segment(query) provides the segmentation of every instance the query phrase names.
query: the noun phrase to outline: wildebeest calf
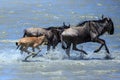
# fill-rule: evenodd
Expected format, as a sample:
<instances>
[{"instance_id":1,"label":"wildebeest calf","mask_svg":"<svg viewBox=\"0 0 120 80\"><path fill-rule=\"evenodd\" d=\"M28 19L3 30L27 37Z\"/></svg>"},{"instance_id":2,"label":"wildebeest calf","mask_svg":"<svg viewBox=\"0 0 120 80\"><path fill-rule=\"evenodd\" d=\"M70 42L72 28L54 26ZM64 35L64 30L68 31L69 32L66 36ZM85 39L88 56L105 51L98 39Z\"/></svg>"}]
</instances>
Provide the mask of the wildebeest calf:
<instances>
[{"instance_id":1,"label":"wildebeest calf","mask_svg":"<svg viewBox=\"0 0 120 80\"><path fill-rule=\"evenodd\" d=\"M17 47L18 45L17 50L20 46L20 50L22 54L24 52L22 51L29 53L27 54L31 53L32 54L28 56L24 59L27 60L28 57L33 56L33 57L37 55L41 50L40 50L39 46L47 42L47 39L45 35L43 35L39 37L26 37L22 38L17 42L16 43ZM34 50L36 47L39 51L35 54ZM32 47L33 51L34 52L29 51L28 48L31 47Z\"/></svg>"}]
</instances>

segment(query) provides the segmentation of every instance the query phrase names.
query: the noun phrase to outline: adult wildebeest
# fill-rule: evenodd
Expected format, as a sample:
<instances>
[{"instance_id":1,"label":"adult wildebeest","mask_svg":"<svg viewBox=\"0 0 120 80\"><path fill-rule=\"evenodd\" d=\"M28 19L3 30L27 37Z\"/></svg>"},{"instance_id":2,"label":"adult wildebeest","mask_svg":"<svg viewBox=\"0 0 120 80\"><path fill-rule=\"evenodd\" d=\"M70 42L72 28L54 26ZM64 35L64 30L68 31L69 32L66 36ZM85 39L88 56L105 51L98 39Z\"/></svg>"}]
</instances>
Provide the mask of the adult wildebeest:
<instances>
[{"instance_id":1,"label":"adult wildebeest","mask_svg":"<svg viewBox=\"0 0 120 80\"><path fill-rule=\"evenodd\" d=\"M26 61L28 57L33 56L33 57L35 56L42 50L40 50L39 46L47 42L48 41L45 35L43 35L39 37L25 37L20 39L18 42L16 42L16 45L18 46L17 49L20 47L21 55L23 52L26 52L31 55L30 55L25 58ZM28 50L29 47L32 47L33 51L36 51L34 49L37 48L39 50L36 54L35 52L32 52ZM31 53L31 54L30 54Z\"/></svg>"},{"instance_id":2,"label":"adult wildebeest","mask_svg":"<svg viewBox=\"0 0 120 80\"><path fill-rule=\"evenodd\" d=\"M101 44L101 46L93 52L97 52L100 51L103 46L105 46L105 48L108 54L107 53L106 58L110 58L110 54L109 49L108 49L106 44L105 41L105 40L99 38L99 36L103 35L105 32L109 32L107 33L111 35L114 34L114 29L113 20L112 22L111 18L106 17L104 18L100 19L102 20L97 20L85 21L82 23L81 23L74 27L71 27L63 31L62 35L61 33L61 38L62 46L65 50L66 48L66 53L70 58L70 48L71 44L73 44L73 48L71 49L82 52L85 54L87 54L85 51L77 48L76 45L79 44L87 42L96 42Z\"/></svg>"},{"instance_id":3,"label":"adult wildebeest","mask_svg":"<svg viewBox=\"0 0 120 80\"><path fill-rule=\"evenodd\" d=\"M66 29L70 27L70 25L67 26L67 24L66 26L64 22L63 25L64 26L59 27L55 27L41 28L28 28L24 30L24 33L23 37L28 36L26 37L37 36L42 36L40 35L45 34L47 36L48 42L47 46L47 50L50 50L51 45L54 50L57 45L61 40L60 39L60 35L64 29Z\"/></svg>"}]
</instances>

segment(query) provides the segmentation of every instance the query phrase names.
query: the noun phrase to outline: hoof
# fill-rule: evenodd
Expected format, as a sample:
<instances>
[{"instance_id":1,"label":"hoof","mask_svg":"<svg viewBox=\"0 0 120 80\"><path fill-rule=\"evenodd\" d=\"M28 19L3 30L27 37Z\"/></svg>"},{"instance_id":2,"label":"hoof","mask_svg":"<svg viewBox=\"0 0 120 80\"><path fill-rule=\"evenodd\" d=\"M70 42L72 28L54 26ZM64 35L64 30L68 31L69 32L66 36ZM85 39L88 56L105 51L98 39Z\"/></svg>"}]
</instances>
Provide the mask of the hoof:
<instances>
[{"instance_id":1,"label":"hoof","mask_svg":"<svg viewBox=\"0 0 120 80\"><path fill-rule=\"evenodd\" d=\"M79 58L82 59L84 59L85 55L82 53L81 52Z\"/></svg>"},{"instance_id":2,"label":"hoof","mask_svg":"<svg viewBox=\"0 0 120 80\"><path fill-rule=\"evenodd\" d=\"M108 55L104 57L106 59L111 60L109 59L113 59L115 58Z\"/></svg>"},{"instance_id":3,"label":"hoof","mask_svg":"<svg viewBox=\"0 0 120 80\"><path fill-rule=\"evenodd\" d=\"M95 50L94 53L96 53L100 50Z\"/></svg>"},{"instance_id":4,"label":"hoof","mask_svg":"<svg viewBox=\"0 0 120 80\"><path fill-rule=\"evenodd\" d=\"M82 53L86 55L88 55L88 53L84 51Z\"/></svg>"},{"instance_id":5,"label":"hoof","mask_svg":"<svg viewBox=\"0 0 120 80\"><path fill-rule=\"evenodd\" d=\"M38 55L36 54L35 53L32 57L32 58Z\"/></svg>"},{"instance_id":6,"label":"hoof","mask_svg":"<svg viewBox=\"0 0 120 80\"><path fill-rule=\"evenodd\" d=\"M30 62L27 60L22 60L22 62Z\"/></svg>"},{"instance_id":7,"label":"hoof","mask_svg":"<svg viewBox=\"0 0 120 80\"><path fill-rule=\"evenodd\" d=\"M88 55L88 53L84 53L87 55Z\"/></svg>"}]
</instances>

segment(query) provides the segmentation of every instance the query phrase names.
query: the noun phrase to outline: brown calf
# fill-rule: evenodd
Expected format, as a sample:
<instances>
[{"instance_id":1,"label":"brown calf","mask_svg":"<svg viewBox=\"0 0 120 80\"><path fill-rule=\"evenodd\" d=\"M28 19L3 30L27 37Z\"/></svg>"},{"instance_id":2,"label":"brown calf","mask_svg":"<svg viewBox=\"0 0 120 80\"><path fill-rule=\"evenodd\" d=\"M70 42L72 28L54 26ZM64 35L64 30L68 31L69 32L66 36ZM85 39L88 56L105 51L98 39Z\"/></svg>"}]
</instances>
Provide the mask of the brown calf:
<instances>
[{"instance_id":1,"label":"brown calf","mask_svg":"<svg viewBox=\"0 0 120 80\"><path fill-rule=\"evenodd\" d=\"M19 48L20 45L20 50L22 54L24 52L22 51L29 53L27 54L31 53L32 54L28 56L24 59L27 60L28 57L33 56L34 57L35 56L41 51L39 47L41 45L47 42L47 39L45 35L43 35L39 37L27 37L21 38L17 43L16 41L16 45L19 46L16 48ZM35 48L39 49L39 50L40 51L35 54L34 50ZM31 47L32 47L33 51L34 52L29 51L28 48Z\"/></svg>"}]
</instances>

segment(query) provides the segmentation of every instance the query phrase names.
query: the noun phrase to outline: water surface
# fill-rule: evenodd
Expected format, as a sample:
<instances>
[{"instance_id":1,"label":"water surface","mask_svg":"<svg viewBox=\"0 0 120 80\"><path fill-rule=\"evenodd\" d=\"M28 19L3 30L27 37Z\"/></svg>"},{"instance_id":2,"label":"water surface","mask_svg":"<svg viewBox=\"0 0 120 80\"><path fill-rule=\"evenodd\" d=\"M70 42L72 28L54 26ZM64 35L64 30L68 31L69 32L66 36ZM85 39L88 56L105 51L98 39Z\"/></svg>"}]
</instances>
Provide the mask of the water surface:
<instances>
[{"instance_id":1,"label":"water surface","mask_svg":"<svg viewBox=\"0 0 120 80\"><path fill-rule=\"evenodd\" d=\"M120 9L120 0L111 0L107 1L103 0L34 0L0 0L0 54L0 80L119 80L120 78L120 50L119 52L120 46ZM113 20L115 28L115 33L114 35L110 35L106 34L100 37L106 40L106 43L110 50L111 54L114 58L115 59L110 60L106 60L104 59L105 55L106 51L105 53L104 47L99 53L93 53L93 51L101 45L94 43L90 43L80 44L84 46L84 49L90 54L85 58L87 59L80 59L79 57L79 53L74 51L71 51L71 59L68 59L61 47L60 43L55 51L51 51L50 54L29 59L29 62L25 62L21 61L27 56L27 54L21 55L19 51L20 50L16 50L15 42L20 38L23 36L23 31L25 28L34 27L44 27L57 26L61 26L63 22L66 22L67 26L69 24L74 25L78 24L80 22L87 20L96 20L101 19L101 14L104 14L104 16L109 17ZM43 54L46 53L46 46L42 46L42 52L39 54ZM80 45L78 45L78 48L80 48Z\"/></svg>"}]
</instances>

